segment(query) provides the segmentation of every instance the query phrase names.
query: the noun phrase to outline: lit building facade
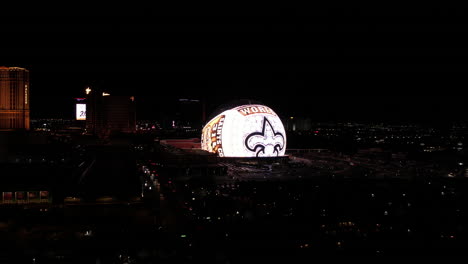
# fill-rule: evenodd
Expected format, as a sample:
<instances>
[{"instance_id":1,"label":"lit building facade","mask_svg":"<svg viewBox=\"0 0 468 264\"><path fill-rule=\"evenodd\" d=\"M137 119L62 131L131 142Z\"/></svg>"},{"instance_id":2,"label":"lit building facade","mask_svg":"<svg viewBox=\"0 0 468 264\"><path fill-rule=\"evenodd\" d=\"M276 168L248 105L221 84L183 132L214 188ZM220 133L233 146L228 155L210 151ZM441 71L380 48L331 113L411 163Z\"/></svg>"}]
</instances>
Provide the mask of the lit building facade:
<instances>
[{"instance_id":1,"label":"lit building facade","mask_svg":"<svg viewBox=\"0 0 468 264\"><path fill-rule=\"evenodd\" d=\"M27 69L16 67L6 67L0 66L0 130L30 130L30 101L29 72Z\"/></svg>"}]
</instances>

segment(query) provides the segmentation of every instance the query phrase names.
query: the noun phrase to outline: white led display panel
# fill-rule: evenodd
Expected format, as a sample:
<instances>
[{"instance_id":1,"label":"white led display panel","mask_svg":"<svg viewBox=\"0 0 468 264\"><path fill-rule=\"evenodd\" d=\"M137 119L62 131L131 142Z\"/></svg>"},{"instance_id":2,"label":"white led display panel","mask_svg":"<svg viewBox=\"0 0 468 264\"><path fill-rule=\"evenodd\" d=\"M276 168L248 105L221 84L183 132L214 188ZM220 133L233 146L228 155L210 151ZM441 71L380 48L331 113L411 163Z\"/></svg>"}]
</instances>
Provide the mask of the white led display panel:
<instances>
[{"instance_id":1,"label":"white led display panel","mask_svg":"<svg viewBox=\"0 0 468 264\"><path fill-rule=\"evenodd\" d=\"M221 157L276 157L285 155L286 147L286 135L284 127L280 119L272 109L263 105L243 105L232 109L225 111L218 115L207 123L202 132L202 149L211 152L216 153Z\"/></svg>"},{"instance_id":2,"label":"white led display panel","mask_svg":"<svg viewBox=\"0 0 468 264\"><path fill-rule=\"evenodd\" d=\"M86 120L86 104L76 104L76 120Z\"/></svg>"}]
</instances>

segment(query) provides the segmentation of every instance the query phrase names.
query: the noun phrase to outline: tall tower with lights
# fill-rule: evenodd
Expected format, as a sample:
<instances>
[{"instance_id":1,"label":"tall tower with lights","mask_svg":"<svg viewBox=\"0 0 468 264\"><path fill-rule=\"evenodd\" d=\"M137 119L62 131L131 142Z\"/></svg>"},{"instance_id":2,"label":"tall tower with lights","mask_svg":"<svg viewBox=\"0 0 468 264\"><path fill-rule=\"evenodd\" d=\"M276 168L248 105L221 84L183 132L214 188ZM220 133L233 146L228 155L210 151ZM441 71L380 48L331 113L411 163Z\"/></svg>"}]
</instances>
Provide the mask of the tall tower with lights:
<instances>
[{"instance_id":1,"label":"tall tower with lights","mask_svg":"<svg viewBox=\"0 0 468 264\"><path fill-rule=\"evenodd\" d=\"M29 72L27 69L16 67L8 67L0 66L0 130L30 130L30 101Z\"/></svg>"}]
</instances>

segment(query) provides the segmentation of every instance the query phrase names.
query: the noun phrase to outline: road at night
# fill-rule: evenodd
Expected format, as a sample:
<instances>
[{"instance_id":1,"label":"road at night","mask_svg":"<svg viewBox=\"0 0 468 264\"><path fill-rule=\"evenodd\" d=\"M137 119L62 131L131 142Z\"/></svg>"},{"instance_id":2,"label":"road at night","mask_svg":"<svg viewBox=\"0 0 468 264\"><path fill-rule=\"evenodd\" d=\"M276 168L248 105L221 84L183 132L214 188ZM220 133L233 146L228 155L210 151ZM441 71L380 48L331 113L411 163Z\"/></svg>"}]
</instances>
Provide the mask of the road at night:
<instances>
[{"instance_id":1,"label":"road at night","mask_svg":"<svg viewBox=\"0 0 468 264\"><path fill-rule=\"evenodd\" d=\"M80 181L81 186L80 188L86 198L94 199L96 198L108 196L123 200L124 201L138 196L140 191L140 184L137 176L136 175L136 167L135 162L126 148L111 146L103 146L101 147L97 147L93 150L93 154L95 157L95 162L87 176Z\"/></svg>"}]
</instances>

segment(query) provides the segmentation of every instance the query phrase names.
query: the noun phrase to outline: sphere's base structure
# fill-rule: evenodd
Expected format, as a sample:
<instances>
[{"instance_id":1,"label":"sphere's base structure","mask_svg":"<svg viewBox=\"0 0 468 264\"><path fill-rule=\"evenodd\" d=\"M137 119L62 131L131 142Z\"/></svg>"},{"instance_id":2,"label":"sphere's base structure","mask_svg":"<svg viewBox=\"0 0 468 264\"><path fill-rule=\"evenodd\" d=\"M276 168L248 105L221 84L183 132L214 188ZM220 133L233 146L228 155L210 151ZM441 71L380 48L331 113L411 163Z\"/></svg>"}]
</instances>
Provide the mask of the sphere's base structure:
<instances>
[{"instance_id":1,"label":"sphere's base structure","mask_svg":"<svg viewBox=\"0 0 468 264\"><path fill-rule=\"evenodd\" d=\"M290 159L289 160L289 156L281 156L279 157L226 157L218 158L219 162L234 163L249 163L263 165L278 163L281 164L287 164Z\"/></svg>"}]
</instances>

